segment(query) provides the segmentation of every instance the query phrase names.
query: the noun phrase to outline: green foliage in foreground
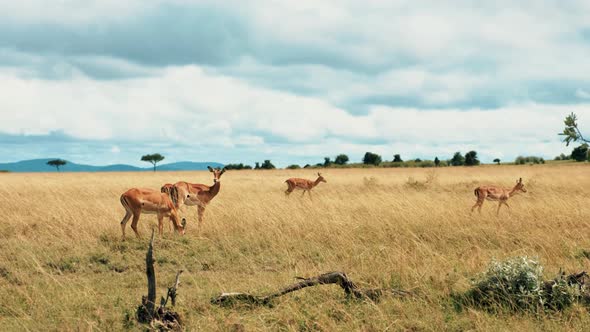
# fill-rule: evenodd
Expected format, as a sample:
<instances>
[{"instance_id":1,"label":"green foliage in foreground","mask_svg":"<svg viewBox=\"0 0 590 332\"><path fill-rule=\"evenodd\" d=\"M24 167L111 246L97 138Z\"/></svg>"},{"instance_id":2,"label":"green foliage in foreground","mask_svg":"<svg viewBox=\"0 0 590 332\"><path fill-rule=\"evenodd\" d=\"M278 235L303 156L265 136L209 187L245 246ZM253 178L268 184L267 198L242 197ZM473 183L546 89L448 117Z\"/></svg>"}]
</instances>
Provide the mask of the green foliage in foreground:
<instances>
[{"instance_id":1,"label":"green foliage in foreground","mask_svg":"<svg viewBox=\"0 0 590 332\"><path fill-rule=\"evenodd\" d=\"M582 291L578 285L570 285L562 274L548 286L543 279L543 267L538 261L525 256L511 258L504 261L492 261L487 270L473 280L472 288L461 297L462 303L478 307L495 308L503 308L512 311L536 311L548 309L562 310L570 306L579 299Z\"/></svg>"}]
</instances>

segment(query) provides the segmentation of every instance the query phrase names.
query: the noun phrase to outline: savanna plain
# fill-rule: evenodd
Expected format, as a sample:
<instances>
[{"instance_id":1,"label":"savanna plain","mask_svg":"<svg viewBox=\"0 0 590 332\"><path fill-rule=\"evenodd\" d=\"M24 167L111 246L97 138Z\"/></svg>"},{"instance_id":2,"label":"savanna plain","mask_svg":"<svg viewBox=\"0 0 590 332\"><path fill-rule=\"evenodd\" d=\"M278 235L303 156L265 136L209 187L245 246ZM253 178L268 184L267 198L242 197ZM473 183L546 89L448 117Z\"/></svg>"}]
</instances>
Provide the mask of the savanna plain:
<instances>
[{"instance_id":1,"label":"savanna plain","mask_svg":"<svg viewBox=\"0 0 590 332\"><path fill-rule=\"evenodd\" d=\"M462 167L430 169L324 169L321 174L328 180L312 190L313 200L297 191L287 198L285 180L290 177L315 178L316 170L227 171L221 179L221 190L207 208L203 227L198 229L196 208L184 206L179 213L188 220L185 236L178 236L165 224L163 236L154 240L158 298L173 283L177 270L183 270L176 309L183 317L186 330L232 331L282 330L293 331L316 330L330 331L441 330L585 330L590 326L589 309L579 304L560 312L527 313L493 312L467 307L457 308L450 295L469 289L471 279L486 269L491 260L520 256L536 257L544 265L546 278L553 278L562 267L567 272L590 270L590 185L589 166L568 164L560 165ZM130 187L160 188L161 184L179 181L213 184L210 172L147 172L139 173L86 173L0 174L0 210L4 214L0 226L0 331L88 331L145 330L134 321L134 311L146 293L145 256L151 230L157 223L155 215L142 215L138 225L142 238L137 240L128 225L126 242L121 240L120 222L125 213L118 197ZM276 299L273 306L225 308L212 305L209 300L223 292L270 293L296 281L295 276L309 277L333 270L342 271L361 286L411 290L415 295L407 298L385 297L378 302L347 300L337 285L314 286ZM510 209L504 207L496 217L497 202L485 202L481 214L469 212L476 199L473 192L478 185L496 184L511 188L521 176L528 192L509 198Z\"/></svg>"}]
</instances>

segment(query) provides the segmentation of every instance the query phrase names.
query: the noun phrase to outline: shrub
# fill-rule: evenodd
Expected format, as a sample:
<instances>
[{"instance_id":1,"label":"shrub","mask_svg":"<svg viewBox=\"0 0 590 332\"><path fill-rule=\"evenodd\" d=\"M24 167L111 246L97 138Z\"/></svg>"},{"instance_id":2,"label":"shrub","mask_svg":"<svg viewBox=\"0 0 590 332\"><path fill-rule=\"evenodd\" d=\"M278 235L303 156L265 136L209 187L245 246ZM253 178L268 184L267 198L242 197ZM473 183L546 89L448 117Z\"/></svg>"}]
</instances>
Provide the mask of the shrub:
<instances>
[{"instance_id":1,"label":"shrub","mask_svg":"<svg viewBox=\"0 0 590 332\"><path fill-rule=\"evenodd\" d=\"M298 169L302 168L300 166L296 164L293 164L286 167L288 169Z\"/></svg>"},{"instance_id":2,"label":"shrub","mask_svg":"<svg viewBox=\"0 0 590 332\"><path fill-rule=\"evenodd\" d=\"M527 157L522 156L518 156L515 160L515 164L519 165L530 164L544 164L545 162L543 158L542 157L530 156L525 156Z\"/></svg>"},{"instance_id":3,"label":"shrub","mask_svg":"<svg viewBox=\"0 0 590 332\"><path fill-rule=\"evenodd\" d=\"M403 162L403 160L402 160L400 155L399 154L395 154L394 157L393 162Z\"/></svg>"},{"instance_id":4,"label":"shrub","mask_svg":"<svg viewBox=\"0 0 590 332\"><path fill-rule=\"evenodd\" d=\"M492 261L485 272L478 276L473 282L472 288L465 294L463 299L476 306L492 308L501 307L516 311L536 311L540 309L552 309L561 310L573 304L579 297L582 290L566 280L565 275L561 274L554 280L547 282L543 282L543 268L538 261L525 256L511 258L504 261Z\"/></svg>"},{"instance_id":5,"label":"shrub","mask_svg":"<svg viewBox=\"0 0 590 332\"><path fill-rule=\"evenodd\" d=\"M472 300L474 304L482 306L492 306L497 305L523 309L535 308L543 304L542 289L542 276L543 268L536 260L525 257L517 257L502 261L492 261L487 270L474 281L473 288L469 291L468 295Z\"/></svg>"},{"instance_id":6,"label":"shrub","mask_svg":"<svg viewBox=\"0 0 590 332\"><path fill-rule=\"evenodd\" d=\"M245 165L242 163L237 164L237 163L235 164L228 164L224 166L227 170L240 170L247 169L251 169L253 168L249 165Z\"/></svg>"}]
</instances>

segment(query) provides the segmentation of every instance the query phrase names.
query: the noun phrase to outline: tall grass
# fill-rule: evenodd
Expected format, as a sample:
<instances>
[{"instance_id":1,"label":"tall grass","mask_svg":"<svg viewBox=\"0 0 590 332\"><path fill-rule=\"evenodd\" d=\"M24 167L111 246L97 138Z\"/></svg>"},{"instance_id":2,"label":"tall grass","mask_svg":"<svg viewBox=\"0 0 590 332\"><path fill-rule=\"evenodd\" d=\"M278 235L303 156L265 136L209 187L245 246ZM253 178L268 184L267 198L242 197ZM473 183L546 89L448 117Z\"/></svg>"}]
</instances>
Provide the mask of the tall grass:
<instances>
[{"instance_id":1,"label":"tall grass","mask_svg":"<svg viewBox=\"0 0 590 332\"><path fill-rule=\"evenodd\" d=\"M229 330L243 326L247 330L435 330L514 330L518 329L581 330L590 324L587 309L576 306L562 313L545 314L541 316L494 314L476 309L457 311L449 295L469 288L471 278L484 270L491 260L518 256L538 257L548 277L553 277L561 267L570 272L590 268L587 252L590 247L589 167L581 165L557 166L553 165L423 169L329 169L322 172L328 182L313 188L313 201L297 192L286 199L284 179L294 176L315 179L316 170L229 171L223 175L221 191L206 210L203 230L197 229L197 210L185 208L180 213L188 219L187 234L182 238L168 231L155 244L157 282L160 294L172 283L177 269L185 270L179 290L178 307L190 330ZM144 261L149 231L157 223L154 215L143 215L138 225L144 239L129 238L122 243L119 223L124 214L118 196L131 186L158 188L163 184L183 180L200 183L213 183L209 172L73 174L69 173L23 174L9 173L0 175L0 210L4 212L0 234L0 330L100 330L141 329L132 321L133 310L147 291ZM418 296L412 299L386 299L376 304L345 301L337 285L303 290L278 300L275 307L231 310L210 306L209 299L221 291L268 292L292 282L294 276L310 276L332 270L343 270L354 280L375 287L392 287L416 290ZM528 192L510 199L511 209L503 209L496 218L494 202L484 202L482 215L469 213L474 201L473 188L483 184L498 184L510 187L522 176Z\"/></svg>"}]
</instances>

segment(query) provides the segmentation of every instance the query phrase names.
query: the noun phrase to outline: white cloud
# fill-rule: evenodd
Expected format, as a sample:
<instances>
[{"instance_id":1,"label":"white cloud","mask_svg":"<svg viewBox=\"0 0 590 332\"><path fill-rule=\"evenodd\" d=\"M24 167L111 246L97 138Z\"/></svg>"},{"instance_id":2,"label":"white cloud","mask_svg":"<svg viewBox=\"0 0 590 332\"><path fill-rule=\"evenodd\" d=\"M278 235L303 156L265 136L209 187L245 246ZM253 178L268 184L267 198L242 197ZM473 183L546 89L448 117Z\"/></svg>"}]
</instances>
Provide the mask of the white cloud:
<instances>
[{"instance_id":1,"label":"white cloud","mask_svg":"<svg viewBox=\"0 0 590 332\"><path fill-rule=\"evenodd\" d=\"M590 99L590 92L587 91L583 89L577 89L576 91L576 95L578 98L585 99Z\"/></svg>"},{"instance_id":2,"label":"white cloud","mask_svg":"<svg viewBox=\"0 0 590 332\"><path fill-rule=\"evenodd\" d=\"M117 146L113 146L110 151L113 153L120 153L121 151L119 147Z\"/></svg>"},{"instance_id":3,"label":"white cloud","mask_svg":"<svg viewBox=\"0 0 590 332\"><path fill-rule=\"evenodd\" d=\"M81 75L68 80L47 80L26 78L0 73L0 85L5 87L4 96L11 96L0 100L3 120L0 124L0 132L15 134L41 134L59 130L79 139L138 141L172 144L189 144L219 146L229 150L243 146L249 146L272 153L278 152L272 142L266 142L265 137L282 140L298 147L285 153L328 155L340 152L357 153L371 149L387 155L395 151L413 155L449 154L457 150L475 149L483 153L513 155L525 153L543 153L548 156L562 152L563 147L557 135L561 129L563 117L571 111L583 116L590 116L590 105L548 105L525 103L492 110L478 109L424 109L376 106L370 107L366 115L354 115L319 98L305 97L250 85L241 80L207 73L195 66L169 67L156 76L123 80L97 81Z\"/></svg>"},{"instance_id":4,"label":"white cloud","mask_svg":"<svg viewBox=\"0 0 590 332\"><path fill-rule=\"evenodd\" d=\"M104 50L79 51L76 45L67 45L72 54L61 54L60 48L43 50L43 44L32 53L16 46L0 49L0 86L4 87L0 99L0 134L44 134L59 130L74 137L91 140L205 145L232 151L262 151L271 155L320 156L343 152L361 154L370 149L385 155L395 152L422 156L474 149L491 156L508 157L523 153L544 153L547 157L564 151L556 133L561 131L563 117L572 111L589 118L589 106L590 92L583 88L588 82L590 44L582 32L590 28L590 1L503 1L480 3L457 1L452 5L438 1L287 1L217 2L210 0L132 1L62 1L24 0L16 2L0 2L0 19L6 24L22 25L51 24L67 31L101 31L108 24L138 23L133 26L139 29L148 13L177 5L179 10L198 10L207 7L243 20L248 42L227 48L230 60L223 65L178 65L173 58L151 62L153 67L141 66L124 50L116 58ZM176 37L166 35L138 41L136 55L162 46L157 41ZM91 71L105 70L121 75L98 81ZM550 105L552 94L572 97ZM182 44L192 42L181 38L172 53L182 52ZM202 28L196 24L185 29ZM377 106L381 104L408 106Z\"/></svg>"}]
</instances>

